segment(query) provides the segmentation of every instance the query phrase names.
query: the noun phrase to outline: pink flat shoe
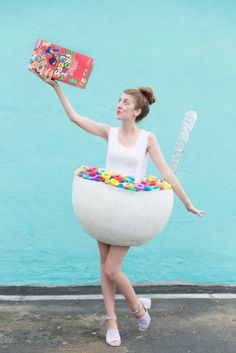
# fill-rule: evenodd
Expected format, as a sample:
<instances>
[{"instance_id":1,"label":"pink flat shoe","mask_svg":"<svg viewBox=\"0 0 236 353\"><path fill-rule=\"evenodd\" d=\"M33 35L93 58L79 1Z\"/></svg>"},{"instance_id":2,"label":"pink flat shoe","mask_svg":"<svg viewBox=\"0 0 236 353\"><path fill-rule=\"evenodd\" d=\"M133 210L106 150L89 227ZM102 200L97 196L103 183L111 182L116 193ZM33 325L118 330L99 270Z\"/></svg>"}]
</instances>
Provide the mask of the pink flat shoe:
<instances>
[{"instance_id":1,"label":"pink flat shoe","mask_svg":"<svg viewBox=\"0 0 236 353\"><path fill-rule=\"evenodd\" d=\"M142 317L138 318L137 317L139 331L146 331L148 328L150 324L151 320L150 316L147 310L151 308L151 299L147 298L139 298L138 301L139 301L139 305L137 310L133 312L131 311L134 314L138 313L143 308L145 309L145 313Z\"/></svg>"},{"instance_id":2,"label":"pink flat shoe","mask_svg":"<svg viewBox=\"0 0 236 353\"><path fill-rule=\"evenodd\" d=\"M121 338L118 329L108 329L106 335L106 343L111 346L120 346L121 342ZM116 319L116 316L106 316L106 320Z\"/></svg>"}]
</instances>

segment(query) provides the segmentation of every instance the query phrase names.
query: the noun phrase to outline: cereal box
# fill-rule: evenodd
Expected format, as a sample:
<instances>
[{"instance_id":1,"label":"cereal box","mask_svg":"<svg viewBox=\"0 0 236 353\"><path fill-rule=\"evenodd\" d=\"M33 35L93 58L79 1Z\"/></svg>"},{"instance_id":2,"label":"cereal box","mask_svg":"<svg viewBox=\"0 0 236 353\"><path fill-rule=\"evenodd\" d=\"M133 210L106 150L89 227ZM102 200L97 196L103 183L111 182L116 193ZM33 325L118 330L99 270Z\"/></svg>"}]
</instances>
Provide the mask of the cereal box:
<instances>
[{"instance_id":1,"label":"cereal box","mask_svg":"<svg viewBox=\"0 0 236 353\"><path fill-rule=\"evenodd\" d=\"M46 41L47 40L38 39L30 60L30 64L28 65L28 69L32 71L39 70L43 68L50 68L54 70L52 78L77 87L81 88L85 88L93 66L94 61L92 58L80 53L71 50L53 43Z\"/></svg>"}]
</instances>

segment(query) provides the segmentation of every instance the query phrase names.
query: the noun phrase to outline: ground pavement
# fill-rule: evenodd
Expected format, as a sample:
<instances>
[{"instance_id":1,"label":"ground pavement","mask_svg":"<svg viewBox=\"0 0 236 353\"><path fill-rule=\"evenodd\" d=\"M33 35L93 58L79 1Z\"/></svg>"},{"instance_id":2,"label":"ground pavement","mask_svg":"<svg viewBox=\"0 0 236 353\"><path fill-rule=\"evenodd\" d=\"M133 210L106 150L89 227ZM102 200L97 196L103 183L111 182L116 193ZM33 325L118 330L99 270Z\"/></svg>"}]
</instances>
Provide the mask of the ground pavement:
<instances>
[{"instance_id":1,"label":"ground pavement","mask_svg":"<svg viewBox=\"0 0 236 353\"><path fill-rule=\"evenodd\" d=\"M150 313L152 319L150 327L146 332L139 332L137 328L137 322L128 309L126 302L118 295L116 309L122 342L120 347L109 347L104 340L105 333L104 310L99 287L94 286L65 288L61 287L54 288L22 287L0 287L0 353L111 353L211 353L236 353L236 287L190 286L145 286L136 286L136 291L141 296L152 297L152 306Z\"/></svg>"}]
</instances>

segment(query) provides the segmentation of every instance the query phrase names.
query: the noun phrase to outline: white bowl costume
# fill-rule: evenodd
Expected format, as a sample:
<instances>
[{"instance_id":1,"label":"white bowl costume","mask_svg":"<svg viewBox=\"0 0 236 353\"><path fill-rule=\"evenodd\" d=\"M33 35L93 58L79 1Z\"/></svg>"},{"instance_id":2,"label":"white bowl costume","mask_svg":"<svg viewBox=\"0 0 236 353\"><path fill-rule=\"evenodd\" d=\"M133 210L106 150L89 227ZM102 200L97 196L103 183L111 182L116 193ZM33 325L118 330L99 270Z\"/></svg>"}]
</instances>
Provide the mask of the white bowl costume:
<instances>
[{"instance_id":1,"label":"white bowl costume","mask_svg":"<svg viewBox=\"0 0 236 353\"><path fill-rule=\"evenodd\" d=\"M72 197L74 210L76 216L88 234L101 241L108 244L128 246L135 245L140 245L151 239L158 233L159 233L167 222L171 213L173 204L173 193L172 189L166 190L158 190L134 192L128 190L116 188L110 185L81 178L76 175L74 176ZM125 147L118 142L118 128L111 127L108 142L108 148L106 164L106 170L113 171L117 171L125 175L135 176L135 181L144 178L147 165L147 154L148 132L142 129L136 142L132 147Z\"/></svg>"},{"instance_id":2,"label":"white bowl costume","mask_svg":"<svg viewBox=\"0 0 236 353\"><path fill-rule=\"evenodd\" d=\"M98 182L80 177L75 173L73 182L72 193L72 201L74 212L80 223L89 235L102 242L107 244L125 246L135 246L140 245L150 240L162 230L169 220L173 207L174 192L171 187L165 189L161 187L150 191L138 191L133 192L127 189L113 186L105 182ZM111 127L108 140L108 146L105 170L119 173L126 176L134 176L134 183L143 179L146 173L148 156L147 152L148 138L149 132L141 128L136 144L130 147L126 147L121 144L118 139L118 127ZM196 119L196 112L186 113L184 122L176 144L177 148L172 158L175 162L175 170ZM186 119L188 122L188 130L186 134ZM178 148L181 139L181 150ZM178 162L176 162L176 155L178 154ZM183 144L183 130L185 139Z\"/></svg>"}]
</instances>

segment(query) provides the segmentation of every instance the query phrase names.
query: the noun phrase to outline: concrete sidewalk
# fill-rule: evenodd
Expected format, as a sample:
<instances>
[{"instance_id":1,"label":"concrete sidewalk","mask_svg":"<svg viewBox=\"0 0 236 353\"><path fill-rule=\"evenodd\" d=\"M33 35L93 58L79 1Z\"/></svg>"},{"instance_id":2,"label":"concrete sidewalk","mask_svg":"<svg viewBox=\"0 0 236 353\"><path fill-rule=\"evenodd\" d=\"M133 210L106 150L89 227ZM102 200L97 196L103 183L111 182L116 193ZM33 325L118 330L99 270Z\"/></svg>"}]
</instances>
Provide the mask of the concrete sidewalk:
<instances>
[{"instance_id":1,"label":"concrete sidewalk","mask_svg":"<svg viewBox=\"0 0 236 353\"><path fill-rule=\"evenodd\" d=\"M122 342L121 347L110 347L104 342L105 330L103 301L99 299L81 300L47 300L36 301L26 300L15 301L0 300L0 353L56 353L60 352L83 353L107 353L111 352L150 353L236 353L236 299L218 299L205 297L193 298L187 296L183 298L163 298L152 299L152 306L150 313L152 320L150 327L146 332L142 333L137 330L137 323L134 317L129 313L126 301L117 298L117 305L116 309Z\"/></svg>"}]
</instances>

